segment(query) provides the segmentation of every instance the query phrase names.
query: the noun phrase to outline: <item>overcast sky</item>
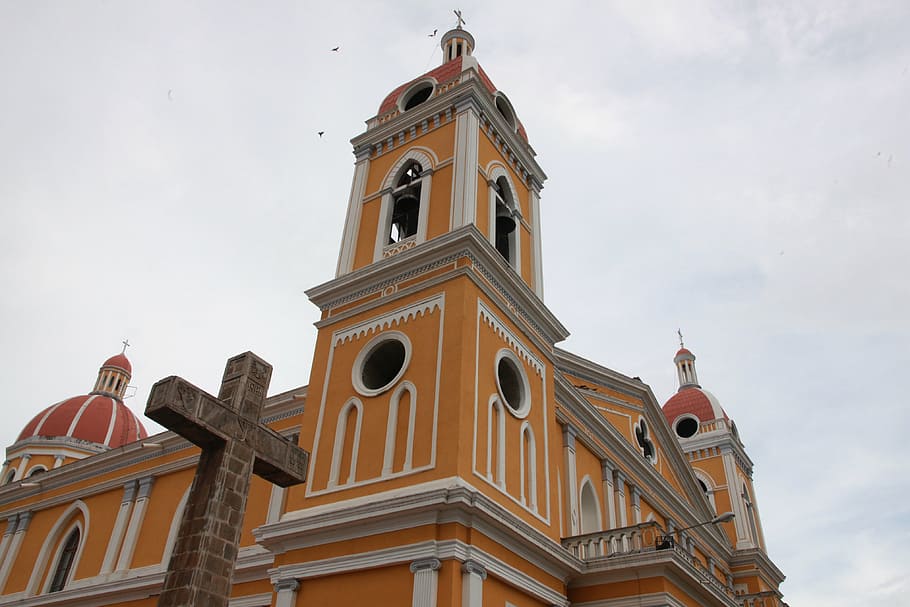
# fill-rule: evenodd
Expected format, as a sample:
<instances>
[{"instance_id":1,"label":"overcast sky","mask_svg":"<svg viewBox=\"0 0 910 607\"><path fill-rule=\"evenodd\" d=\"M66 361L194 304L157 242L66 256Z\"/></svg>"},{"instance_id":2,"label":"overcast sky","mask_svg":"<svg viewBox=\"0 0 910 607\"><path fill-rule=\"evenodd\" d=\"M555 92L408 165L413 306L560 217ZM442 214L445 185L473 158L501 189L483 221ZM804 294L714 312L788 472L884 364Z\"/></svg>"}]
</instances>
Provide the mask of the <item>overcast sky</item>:
<instances>
[{"instance_id":1,"label":"overcast sky","mask_svg":"<svg viewBox=\"0 0 910 607\"><path fill-rule=\"evenodd\" d=\"M573 334L561 347L649 383L661 403L674 393L678 327L697 358L699 378L735 419L754 464L757 498L771 557L789 578L781 588L793 607L908 605L910 549L909 409L904 384L910 362L910 296L906 268L910 255L910 2L676 2L613 2L462 2L480 63L513 103L548 178L542 196L545 302ZM303 291L333 277L353 169L350 139L360 133L388 91L439 64L442 55L430 34L453 26L452 6L426 2L146 2L106 1L0 2L0 330L5 414L0 443L10 445L31 416L57 400L91 390L98 366L128 338L137 394L126 403L140 415L151 383L176 373L214 392L227 357L250 348L275 365L271 393L308 383L317 312Z\"/></svg>"}]
</instances>

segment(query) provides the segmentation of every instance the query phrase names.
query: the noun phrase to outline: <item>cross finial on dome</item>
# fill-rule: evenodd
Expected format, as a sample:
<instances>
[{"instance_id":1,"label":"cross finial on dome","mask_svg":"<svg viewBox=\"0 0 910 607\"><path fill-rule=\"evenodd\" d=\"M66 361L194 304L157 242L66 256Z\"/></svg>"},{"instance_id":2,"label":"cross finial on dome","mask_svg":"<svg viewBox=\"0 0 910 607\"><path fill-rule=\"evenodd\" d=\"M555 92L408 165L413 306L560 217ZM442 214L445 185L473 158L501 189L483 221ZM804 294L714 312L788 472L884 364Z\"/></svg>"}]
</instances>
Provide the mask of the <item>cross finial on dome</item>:
<instances>
[{"instance_id":1,"label":"cross finial on dome","mask_svg":"<svg viewBox=\"0 0 910 607\"><path fill-rule=\"evenodd\" d=\"M453 10L453 11L457 18L457 22L456 27L458 29L462 29L462 25L466 25L466 21L463 19L462 14L460 10L456 9L457 10Z\"/></svg>"},{"instance_id":2,"label":"cross finial on dome","mask_svg":"<svg viewBox=\"0 0 910 607\"><path fill-rule=\"evenodd\" d=\"M123 344L123 348L121 352L121 354L125 354L126 348L130 346L128 339L126 339L121 342Z\"/></svg>"},{"instance_id":3,"label":"cross finial on dome","mask_svg":"<svg viewBox=\"0 0 910 607\"><path fill-rule=\"evenodd\" d=\"M683 336L681 332L681 329L678 329L677 331L679 338L680 348L684 348L684 345Z\"/></svg>"}]
</instances>

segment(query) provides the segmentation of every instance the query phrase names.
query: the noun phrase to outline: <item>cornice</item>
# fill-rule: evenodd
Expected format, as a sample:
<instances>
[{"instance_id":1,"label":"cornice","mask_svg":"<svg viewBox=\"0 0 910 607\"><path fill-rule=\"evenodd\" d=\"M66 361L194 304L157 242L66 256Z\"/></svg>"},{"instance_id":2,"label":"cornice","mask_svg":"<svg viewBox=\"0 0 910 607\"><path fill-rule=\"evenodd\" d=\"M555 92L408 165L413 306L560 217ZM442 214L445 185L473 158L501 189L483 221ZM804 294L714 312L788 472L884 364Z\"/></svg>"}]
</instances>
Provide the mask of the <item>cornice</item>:
<instances>
[{"instance_id":1,"label":"cornice","mask_svg":"<svg viewBox=\"0 0 910 607\"><path fill-rule=\"evenodd\" d=\"M785 575L771 560L764 551L757 548L735 550L730 561L731 568L743 566L753 565L765 576L772 586L777 587L786 579Z\"/></svg>"},{"instance_id":2,"label":"cornice","mask_svg":"<svg viewBox=\"0 0 910 607\"><path fill-rule=\"evenodd\" d=\"M492 287L508 309L516 314L535 331L548 342L548 348L567 337L569 333L533 291L501 257L473 224L458 229L427 241L399 254L364 267L309 289L306 293L310 300L322 310L327 311L376 293L381 293L387 288L435 269L451 264L462 258L471 259L473 271L483 277ZM321 327L336 321L338 316L329 316L316 324ZM374 300L364 306L377 305Z\"/></svg>"},{"instance_id":3,"label":"cornice","mask_svg":"<svg viewBox=\"0 0 910 607\"><path fill-rule=\"evenodd\" d=\"M425 483L408 488L407 494L396 490L286 513L279 522L264 525L252 530L257 542L273 552L280 553L299 548L332 543L425 525L455 522L475 529L557 578L566 579L580 568L580 561L552 539L460 478L454 477Z\"/></svg>"}]
</instances>

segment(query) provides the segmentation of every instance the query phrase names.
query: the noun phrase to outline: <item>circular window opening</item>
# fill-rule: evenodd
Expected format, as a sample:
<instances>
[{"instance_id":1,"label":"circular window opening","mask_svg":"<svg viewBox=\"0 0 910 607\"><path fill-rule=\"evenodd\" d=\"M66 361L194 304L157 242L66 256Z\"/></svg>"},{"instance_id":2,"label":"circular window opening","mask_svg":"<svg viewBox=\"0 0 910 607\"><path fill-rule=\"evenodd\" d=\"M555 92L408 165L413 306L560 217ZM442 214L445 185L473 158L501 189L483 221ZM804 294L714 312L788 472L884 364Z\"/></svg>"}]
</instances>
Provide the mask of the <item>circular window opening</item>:
<instances>
[{"instance_id":1,"label":"circular window opening","mask_svg":"<svg viewBox=\"0 0 910 607\"><path fill-rule=\"evenodd\" d=\"M513 415L520 417L526 415L530 406L529 387L526 377L518 361L507 351L502 351L496 364L496 377L499 394Z\"/></svg>"},{"instance_id":2,"label":"circular window opening","mask_svg":"<svg viewBox=\"0 0 910 607\"><path fill-rule=\"evenodd\" d=\"M356 390L366 396L374 396L392 387L402 376L409 362L410 356L410 344L406 336L397 332L377 336L362 349L355 362L352 372L352 379Z\"/></svg>"},{"instance_id":3,"label":"circular window opening","mask_svg":"<svg viewBox=\"0 0 910 607\"><path fill-rule=\"evenodd\" d=\"M693 436L698 432L699 424L697 420L691 417L687 417L680 420L676 423L676 431L677 435L683 438L688 438Z\"/></svg>"},{"instance_id":4,"label":"circular window opening","mask_svg":"<svg viewBox=\"0 0 910 607\"><path fill-rule=\"evenodd\" d=\"M434 89L433 84L427 84L410 94L404 105L404 112L423 103L429 99Z\"/></svg>"},{"instance_id":5,"label":"circular window opening","mask_svg":"<svg viewBox=\"0 0 910 607\"><path fill-rule=\"evenodd\" d=\"M365 358L361 373L363 385L369 390L378 390L390 384L397 376L403 368L406 355L405 346L399 340L388 340L376 345Z\"/></svg>"}]
</instances>

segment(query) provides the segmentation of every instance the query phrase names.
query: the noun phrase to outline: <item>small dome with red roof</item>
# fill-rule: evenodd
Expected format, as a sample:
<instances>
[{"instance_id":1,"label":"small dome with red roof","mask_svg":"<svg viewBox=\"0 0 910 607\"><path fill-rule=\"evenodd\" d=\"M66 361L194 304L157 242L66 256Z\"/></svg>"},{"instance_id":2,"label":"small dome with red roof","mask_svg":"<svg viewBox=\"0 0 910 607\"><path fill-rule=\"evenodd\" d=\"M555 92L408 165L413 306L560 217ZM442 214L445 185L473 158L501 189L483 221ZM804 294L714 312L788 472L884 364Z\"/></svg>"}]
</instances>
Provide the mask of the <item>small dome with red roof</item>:
<instances>
[{"instance_id":1,"label":"small dome with red roof","mask_svg":"<svg viewBox=\"0 0 910 607\"><path fill-rule=\"evenodd\" d=\"M673 359L677 369L679 389L662 407L665 418L680 438L690 438L699 432L702 424L719 420L730 421L715 395L699 386L695 366L696 357L692 352L684 347L680 332L680 347Z\"/></svg>"},{"instance_id":2,"label":"small dome with red roof","mask_svg":"<svg viewBox=\"0 0 910 607\"><path fill-rule=\"evenodd\" d=\"M103 363L102 367L114 367L125 371L130 374L132 370L130 362L123 352L109 358Z\"/></svg>"},{"instance_id":3,"label":"small dome with red roof","mask_svg":"<svg viewBox=\"0 0 910 607\"><path fill-rule=\"evenodd\" d=\"M462 82L463 78L462 74L470 69L475 71L485 90L489 93L496 108L505 120L524 142L528 142L527 134L506 96L496 88L489 77L473 56L474 40L470 33L457 26L442 36L441 43L443 54L443 63L430 71L399 86L386 96L380 105L377 116L379 124L428 100Z\"/></svg>"},{"instance_id":4,"label":"small dome with red roof","mask_svg":"<svg viewBox=\"0 0 910 607\"><path fill-rule=\"evenodd\" d=\"M31 439L58 439L64 442L86 443L90 451L104 450L118 447L147 437L147 433L141 422L122 401L131 376L131 365L124 352L129 342L124 342L124 351L107 359L100 368L94 388L89 394L72 397L54 404L40 412L27 424L18 437L16 444Z\"/></svg>"}]
</instances>

